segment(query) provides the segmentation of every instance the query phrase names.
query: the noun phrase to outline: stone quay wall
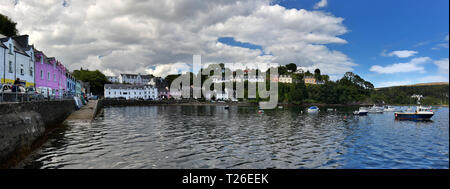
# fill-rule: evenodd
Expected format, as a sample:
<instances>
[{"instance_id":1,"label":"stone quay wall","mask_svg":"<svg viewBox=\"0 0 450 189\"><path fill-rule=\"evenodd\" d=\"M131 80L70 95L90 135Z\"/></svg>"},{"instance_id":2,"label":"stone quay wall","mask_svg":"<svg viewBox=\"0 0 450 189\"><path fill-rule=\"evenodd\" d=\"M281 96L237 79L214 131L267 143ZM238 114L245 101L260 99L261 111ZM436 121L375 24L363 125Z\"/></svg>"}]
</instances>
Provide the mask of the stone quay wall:
<instances>
[{"instance_id":1,"label":"stone quay wall","mask_svg":"<svg viewBox=\"0 0 450 189\"><path fill-rule=\"evenodd\" d=\"M45 135L49 131L56 126L60 125L75 109L75 104L74 100L62 100L60 101L40 101L16 103L4 103L0 104L0 168L7 168L19 161L32 151L34 147L39 146L39 142Z\"/></svg>"}]
</instances>

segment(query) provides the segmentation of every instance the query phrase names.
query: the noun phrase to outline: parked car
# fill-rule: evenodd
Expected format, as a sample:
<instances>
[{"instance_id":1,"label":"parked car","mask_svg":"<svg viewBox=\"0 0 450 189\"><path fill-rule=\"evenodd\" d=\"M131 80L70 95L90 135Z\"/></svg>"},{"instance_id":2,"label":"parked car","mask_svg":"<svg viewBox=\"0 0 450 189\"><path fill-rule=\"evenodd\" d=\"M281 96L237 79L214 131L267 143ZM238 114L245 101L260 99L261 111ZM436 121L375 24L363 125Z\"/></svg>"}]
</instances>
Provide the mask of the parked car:
<instances>
[{"instance_id":1,"label":"parked car","mask_svg":"<svg viewBox=\"0 0 450 189\"><path fill-rule=\"evenodd\" d=\"M5 92L12 92L14 87L16 90L16 92L23 93L27 92L26 91L24 87L22 86L18 86L18 87L11 84L3 84L2 87L2 91Z\"/></svg>"},{"instance_id":2,"label":"parked car","mask_svg":"<svg viewBox=\"0 0 450 189\"><path fill-rule=\"evenodd\" d=\"M12 90L12 85L8 84L3 84L2 87L2 92L11 92Z\"/></svg>"},{"instance_id":3,"label":"parked car","mask_svg":"<svg viewBox=\"0 0 450 189\"><path fill-rule=\"evenodd\" d=\"M44 98L44 96L37 91L35 87L27 87L26 90L25 94L26 92L27 96L28 94L30 98L32 100L43 100Z\"/></svg>"}]
</instances>

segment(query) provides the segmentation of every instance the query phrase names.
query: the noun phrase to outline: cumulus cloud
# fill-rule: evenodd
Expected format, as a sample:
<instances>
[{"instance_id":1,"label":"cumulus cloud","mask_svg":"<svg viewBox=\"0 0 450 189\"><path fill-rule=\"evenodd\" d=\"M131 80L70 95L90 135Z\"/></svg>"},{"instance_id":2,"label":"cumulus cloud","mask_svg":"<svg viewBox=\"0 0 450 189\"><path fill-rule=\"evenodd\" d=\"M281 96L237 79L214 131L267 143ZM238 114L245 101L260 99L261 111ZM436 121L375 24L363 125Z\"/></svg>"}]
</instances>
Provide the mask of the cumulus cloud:
<instances>
[{"instance_id":1,"label":"cumulus cloud","mask_svg":"<svg viewBox=\"0 0 450 189\"><path fill-rule=\"evenodd\" d=\"M317 9L322 8L327 6L328 4L327 0L320 0L319 2L314 5L314 9Z\"/></svg>"},{"instance_id":2,"label":"cumulus cloud","mask_svg":"<svg viewBox=\"0 0 450 189\"><path fill-rule=\"evenodd\" d=\"M144 1L136 0L89 0L79 1L44 0L40 1L19 1L16 5L10 1L1 1L0 11L16 21L21 34L29 34L31 42L38 48L50 56L55 56L71 70L80 68L97 69L109 74L130 73L142 73L147 72L162 76L179 71L183 64L192 64L192 54L200 54L204 63L271 62L283 64L294 62L303 67L318 67L324 73L337 76L352 70L356 65L346 54L328 48L327 44L346 44L347 40L338 37L348 32L341 18L325 12L290 9L274 4L269 0L217 0L213 1L191 0L169 0L165 1L155 0ZM218 42L219 37L231 37L238 41L260 45L264 50L231 46Z\"/></svg>"},{"instance_id":3,"label":"cumulus cloud","mask_svg":"<svg viewBox=\"0 0 450 189\"><path fill-rule=\"evenodd\" d=\"M440 73L447 74L448 76L449 72L449 58L446 58L432 62L437 66L438 66L439 70Z\"/></svg>"},{"instance_id":4,"label":"cumulus cloud","mask_svg":"<svg viewBox=\"0 0 450 189\"><path fill-rule=\"evenodd\" d=\"M431 58L427 57L418 57L420 58L415 58L410 61L411 62L403 63L398 63L386 66L382 67L384 66L375 65L370 68L370 71L375 72L381 74L406 73L404 72L416 72L425 73L425 68L420 65L431 61Z\"/></svg>"},{"instance_id":5,"label":"cumulus cloud","mask_svg":"<svg viewBox=\"0 0 450 189\"><path fill-rule=\"evenodd\" d=\"M382 52L382 56L390 56L388 57L396 56L400 58L407 58L413 56L418 53L417 51L407 50L400 50L398 51L393 51L389 53L385 53L387 52L385 51Z\"/></svg>"},{"instance_id":6,"label":"cumulus cloud","mask_svg":"<svg viewBox=\"0 0 450 189\"><path fill-rule=\"evenodd\" d=\"M154 68L150 68L146 69L146 73L158 76L164 77L168 75L175 74L184 73L190 71L191 71L191 67L188 64L184 63L175 63L173 64L167 64L154 66Z\"/></svg>"}]
</instances>

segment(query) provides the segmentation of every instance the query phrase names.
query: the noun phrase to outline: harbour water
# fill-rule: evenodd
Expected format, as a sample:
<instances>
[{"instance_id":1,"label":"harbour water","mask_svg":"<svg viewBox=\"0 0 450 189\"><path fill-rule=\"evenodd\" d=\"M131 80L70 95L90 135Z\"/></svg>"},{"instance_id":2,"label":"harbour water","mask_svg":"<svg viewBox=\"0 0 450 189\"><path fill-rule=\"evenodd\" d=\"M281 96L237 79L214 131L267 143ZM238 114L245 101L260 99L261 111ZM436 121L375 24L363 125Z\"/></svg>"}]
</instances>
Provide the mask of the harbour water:
<instances>
[{"instance_id":1,"label":"harbour water","mask_svg":"<svg viewBox=\"0 0 450 189\"><path fill-rule=\"evenodd\" d=\"M431 122L395 121L393 112L388 112L363 116L353 116L351 107L327 112L325 109L317 114L308 114L303 108L291 107L282 109L266 110L261 115L256 107L243 107L231 106L228 111L222 106L149 106L147 107L115 107L105 108L103 115L91 123L69 123L54 131L45 144L19 166L23 168L175 168L238 168L278 168L301 169L315 168L410 169L420 168L431 169L449 168L449 108L445 107L434 109L435 114Z\"/></svg>"}]
</instances>

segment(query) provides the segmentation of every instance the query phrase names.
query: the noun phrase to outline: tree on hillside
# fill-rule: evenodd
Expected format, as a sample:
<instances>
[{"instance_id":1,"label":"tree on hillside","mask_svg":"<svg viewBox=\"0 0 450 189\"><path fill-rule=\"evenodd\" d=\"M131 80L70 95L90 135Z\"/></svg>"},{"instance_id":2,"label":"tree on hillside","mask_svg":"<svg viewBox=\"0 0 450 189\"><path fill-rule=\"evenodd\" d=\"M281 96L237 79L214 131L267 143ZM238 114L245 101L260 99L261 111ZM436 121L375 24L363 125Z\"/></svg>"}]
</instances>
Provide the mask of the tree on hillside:
<instances>
[{"instance_id":1,"label":"tree on hillside","mask_svg":"<svg viewBox=\"0 0 450 189\"><path fill-rule=\"evenodd\" d=\"M281 75L286 75L287 74L287 70L289 70L284 66L279 66L278 69L278 74Z\"/></svg>"},{"instance_id":2,"label":"tree on hillside","mask_svg":"<svg viewBox=\"0 0 450 189\"><path fill-rule=\"evenodd\" d=\"M314 74L314 78L315 76L316 80L321 81L322 80L321 76L321 72L320 69L315 69Z\"/></svg>"},{"instance_id":3,"label":"tree on hillside","mask_svg":"<svg viewBox=\"0 0 450 189\"><path fill-rule=\"evenodd\" d=\"M95 95L103 95L104 93L104 85L108 83L110 83L107 78L104 74L97 70L96 71L80 70L74 70L73 72L73 76L78 80L85 82L89 82L90 86L90 91Z\"/></svg>"},{"instance_id":4,"label":"tree on hillside","mask_svg":"<svg viewBox=\"0 0 450 189\"><path fill-rule=\"evenodd\" d=\"M167 75L165 78L168 83L169 88L170 87L173 81L180 76L182 75L180 74L176 74L172 75Z\"/></svg>"},{"instance_id":5,"label":"tree on hillside","mask_svg":"<svg viewBox=\"0 0 450 189\"><path fill-rule=\"evenodd\" d=\"M304 75L307 76L313 76L313 74L308 70L307 70Z\"/></svg>"},{"instance_id":6,"label":"tree on hillside","mask_svg":"<svg viewBox=\"0 0 450 189\"><path fill-rule=\"evenodd\" d=\"M286 66L287 70L291 70L289 71L294 72L297 70L297 65L293 63L288 64Z\"/></svg>"},{"instance_id":7,"label":"tree on hillside","mask_svg":"<svg viewBox=\"0 0 450 189\"><path fill-rule=\"evenodd\" d=\"M13 21L8 17L4 15L0 14L0 34L7 36L13 36L18 35L18 31L16 27L17 23L16 23Z\"/></svg>"},{"instance_id":8,"label":"tree on hillside","mask_svg":"<svg viewBox=\"0 0 450 189\"><path fill-rule=\"evenodd\" d=\"M321 75L321 80L324 81L329 81L329 76L327 75Z\"/></svg>"}]
</instances>

